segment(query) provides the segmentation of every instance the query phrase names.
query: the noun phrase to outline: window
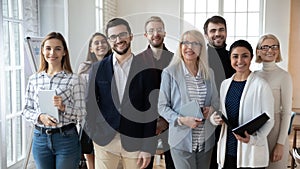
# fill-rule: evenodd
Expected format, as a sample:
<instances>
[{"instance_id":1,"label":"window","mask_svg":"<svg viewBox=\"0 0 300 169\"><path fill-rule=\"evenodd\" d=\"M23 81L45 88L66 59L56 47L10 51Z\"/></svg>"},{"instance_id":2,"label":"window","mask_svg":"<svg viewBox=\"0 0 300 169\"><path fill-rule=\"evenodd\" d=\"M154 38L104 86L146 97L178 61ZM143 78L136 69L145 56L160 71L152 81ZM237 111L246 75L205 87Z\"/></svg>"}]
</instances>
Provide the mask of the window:
<instances>
[{"instance_id":1,"label":"window","mask_svg":"<svg viewBox=\"0 0 300 169\"><path fill-rule=\"evenodd\" d=\"M101 28L103 28L103 0L95 0L96 14L96 29L94 29L98 32L102 32Z\"/></svg>"},{"instance_id":2,"label":"window","mask_svg":"<svg viewBox=\"0 0 300 169\"><path fill-rule=\"evenodd\" d=\"M226 20L227 24L227 43L232 44L234 40L241 39L245 39L249 41L253 46L257 46L256 45L258 38L263 32L263 18L264 0L183 0L183 5L182 12L184 20L193 25L203 33L203 26L207 18L208 18L214 15L219 15L223 16Z\"/></svg>"},{"instance_id":3,"label":"window","mask_svg":"<svg viewBox=\"0 0 300 169\"><path fill-rule=\"evenodd\" d=\"M24 68L23 27L23 0L0 0L2 12L0 21L2 26L1 37L2 44L1 49L1 60L3 61L0 68L2 73L0 86L1 90L1 110L1 128L5 128L5 133L1 133L1 138L3 138L0 143L2 153L1 164L1 168L8 168L24 158L25 154L24 124L20 115L22 110L22 104L24 89Z\"/></svg>"}]
</instances>

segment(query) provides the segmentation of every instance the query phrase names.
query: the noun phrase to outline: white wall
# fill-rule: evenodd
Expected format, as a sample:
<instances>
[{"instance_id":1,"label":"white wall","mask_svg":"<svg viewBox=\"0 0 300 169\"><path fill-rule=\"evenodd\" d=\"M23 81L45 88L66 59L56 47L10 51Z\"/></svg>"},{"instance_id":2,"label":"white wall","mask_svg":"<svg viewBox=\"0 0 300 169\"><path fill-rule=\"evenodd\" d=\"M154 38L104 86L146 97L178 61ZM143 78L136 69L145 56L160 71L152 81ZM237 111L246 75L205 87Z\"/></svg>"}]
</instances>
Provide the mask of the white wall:
<instances>
[{"instance_id":1,"label":"white wall","mask_svg":"<svg viewBox=\"0 0 300 169\"><path fill-rule=\"evenodd\" d=\"M267 33L271 33L275 35L279 38L281 46L281 53L283 57L283 61L278 64L286 70L287 70L288 64L288 52L289 46L288 48L289 41L290 21L290 0L266 0L266 4L265 27L265 32Z\"/></svg>"},{"instance_id":2,"label":"white wall","mask_svg":"<svg viewBox=\"0 0 300 169\"><path fill-rule=\"evenodd\" d=\"M165 39L165 43L168 49L174 52L177 48L177 44L180 33L180 0L151 0L147 1L139 0L118 0L118 6L117 13L118 17L122 17L126 19L129 23L132 29L133 35L134 33L134 38L132 44L132 50L135 55L142 51L146 49L147 44L148 44L146 39L143 35L145 31L144 30L144 25L146 20L151 16L155 15L160 16L165 23L166 32L167 34Z\"/></svg>"},{"instance_id":3,"label":"white wall","mask_svg":"<svg viewBox=\"0 0 300 169\"><path fill-rule=\"evenodd\" d=\"M54 31L61 32L65 38L68 44L71 60L72 67L74 72L77 72L78 65L85 59L87 51L87 44L90 37L95 31L96 26L95 19L95 1L93 0L45 0L39 0L40 6L40 21L41 31L40 35L43 37L47 35L50 32Z\"/></svg>"}]
</instances>

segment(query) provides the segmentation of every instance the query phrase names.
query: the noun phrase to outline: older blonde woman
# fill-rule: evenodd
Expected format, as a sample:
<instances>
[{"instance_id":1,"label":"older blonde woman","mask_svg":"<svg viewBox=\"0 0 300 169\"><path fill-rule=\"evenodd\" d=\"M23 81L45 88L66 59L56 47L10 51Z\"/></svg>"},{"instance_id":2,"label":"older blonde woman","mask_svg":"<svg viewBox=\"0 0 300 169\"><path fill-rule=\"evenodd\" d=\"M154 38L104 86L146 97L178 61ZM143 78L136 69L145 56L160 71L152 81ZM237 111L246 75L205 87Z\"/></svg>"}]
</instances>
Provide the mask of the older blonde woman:
<instances>
[{"instance_id":1,"label":"older blonde woman","mask_svg":"<svg viewBox=\"0 0 300 169\"><path fill-rule=\"evenodd\" d=\"M272 90L275 102L274 107L274 117L275 123L273 128L268 136L268 140L270 153L270 161L269 165L266 169L279 169L286 168L288 159L289 142L288 139L288 130L289 126L292 107L292 80L290 74L286 71L279 67L276 63L282 60L280 49L280 45L279 41L276 36L271 34L267 34L260 37L256 49L256 62L264 64L262 70L258 71L257 74L266 80L270 86Z\"/></svg>"},{"instance_id":2,"label":"older blonde woman","mask_svg":"<svg viewBox=\"0 0 300 169\"><path fill-rule=\"evenodd\" d=\"M218 109L219 104L218 95L214 79L214 72L208 67L204 36L198 30L191 30L183 33L181 37L177 53L173 58L169 66L163 70L158 106L160 115L166 119L169 123L169 142L171 150L171 154L176 168L185 169L195 168L200 169L207 169L209 168L212 151L214 144L214 128L209 121L203 121L210 116L210 112L214 109ZM190 116L182 116L180 113L180 108L191 101L196 101L203 111L204 119L202 119ZM202 110L196 110L200 112Z\"/></svg>"}]
</instances>

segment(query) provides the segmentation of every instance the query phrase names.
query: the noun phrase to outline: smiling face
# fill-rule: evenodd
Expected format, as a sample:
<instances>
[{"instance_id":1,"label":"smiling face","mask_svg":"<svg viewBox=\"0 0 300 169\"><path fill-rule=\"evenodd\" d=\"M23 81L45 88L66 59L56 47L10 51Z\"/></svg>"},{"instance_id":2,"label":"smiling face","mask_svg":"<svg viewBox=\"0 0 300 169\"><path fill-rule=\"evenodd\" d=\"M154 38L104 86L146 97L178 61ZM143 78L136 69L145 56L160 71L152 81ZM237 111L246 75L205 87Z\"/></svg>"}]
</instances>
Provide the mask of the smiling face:
<instances>
[{"instance_id":1,"label":"smiling face","mask_svg":"<svg viewBox=\"0 0 300 169\"><path fill-rule=\"evenodd\" d=\"M202 46L200 42L194 37L189 34L187 34L182 38L181 47L181 55L183 56L183 60L186 62L190 61L197 62L197 60L200 55Z\"/></svg>"},{"instance_id":2,"label":"smiling face","mask_svg":"<svg viewBox=\"0 0 300 169\"><path fill-rule=\"evenodd\" d=\"M260 46L263 47L269 46L269 49L260 49L258 50L258 54L261 58L263 62L272 62L276 60L279 56L280 51L279 46L279 44L273 39L269 38L267 39L266 39L262 42ZM278 45L278 48L274 48L276 45L277 47ZM270 46L274 46L273 47L272 49L272 47L270 47Z\"/></svg>"},{"instance_id":3,"label":"smiling face","mask_svg":"<svg viewBox=\"0 0 300 169\"><path fill-rule=\"evenodd\" d=\"M217 48L223 47L225 45L227 34L225 25L221 23L214 23L210 22L207 27L207 34L205 35L206 37L209 42L209 44Z\"/></svg>"},{"instance_id":4,"label":"smiling face","mask_svg":"<svg viewBox=\"0 0 300 169\"><path fill-rule=\"evenodd\" d=\"M54 66L58 66L58 65L62 66L62 60L65 54L65 51L62 42L58 39L52 38L54 39L50 39L46 41L45 42L42 51L44 58L48 64Z\"/></svg>"},{"instance_id":5,"label":"smiling face","mask_svg":"<svg viewBox=\"0 0 300 169\"><path fill-rule=\"evenodd\" d=\"M116 25L118 26L111 27L107 30L107 34L109 39L109 42L113 50L120 55L126 54L128 51L131 52L131 51L129 51L130 48L132 37L131 33L130 35L125 25Z\"/></svg>"},{"instance_id":6,"label":"smiling face","mask_svg":"<svg viewBox=\"0 0 300 169\"><path fill-rule=\"evenodd\" d=\"M95 36L92 40L92 42L90 48L90 52L95 54L98 60L102 59L107 53L109 49L109 46L106 40L103 36L97 35L99 36Z\"/></svg>"},{"instance_id":7,"label":"smiling face","mask_svg":"<svg viewBox=\"0 0 300 169\"><path fill-rule=\"evenodd\" d=\"M144 35L148 40L149 44L153 47L157 48L161 48L163 45L164 39L166 32L164 30L164 26L161 22L151 21L153 22L149 22L146 27L146 33Z\"/></svg>"},{"instance_id":8,"label":"smiling face","mask_svg":"<svg viewBox=\"0 0 300 169\"><path fill-rule=\"evenodd\" d=\"M231 65L236 71L238 73L242 74L250 72L250 69L249 69L251 62L251 54L249 50L247 48L243 47L237 47L233 49L232 48L231 56L230 54Z\"/></svg>"}]
</instances>

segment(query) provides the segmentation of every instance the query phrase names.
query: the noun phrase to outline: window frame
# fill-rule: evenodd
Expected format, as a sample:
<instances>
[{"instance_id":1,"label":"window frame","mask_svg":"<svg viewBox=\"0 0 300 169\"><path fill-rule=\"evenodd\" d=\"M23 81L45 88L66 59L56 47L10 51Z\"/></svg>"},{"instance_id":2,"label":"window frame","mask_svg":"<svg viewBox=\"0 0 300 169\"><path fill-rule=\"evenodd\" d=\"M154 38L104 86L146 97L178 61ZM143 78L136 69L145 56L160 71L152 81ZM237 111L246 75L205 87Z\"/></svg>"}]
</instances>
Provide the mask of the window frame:
<instances>
[{"instance_id":1,"label":"window frame","mask_svg":"<svg viewBox=\"0 0 300 169\"><path fill-rule=\"evenodd\" d=\"M1 74L0 81L0 99L1 107L0 111L1 119L1 127L0 134L1 138L0 142L2 151L1 156L0 168L17 168L21 166L22 162L26 155L26 130L24 121L21 116L23 104L25 89L24 60L24 37L23 0L16 0L17 6L10 1L7 1L8 12L8 16L4 16L2 12L0 12L0 21L1 25L0 31L0 35L4 36L4 27L3 29L4 22L7 22L7 30L9 34L8 48L10 59L10 63L8 64L1 62L0 65ZM9 78L11 86L10 85L11 90L7 91L7 79L6 77L7 73L9 74L10 78ZM0 43L0 51L4 52L4 37ZM1 59L4 60L7 54L1 52ZM3 12L3 0L0 0L0 8ZM11 98L10 100L2 99L7 97L7 92ZM12 152L10 159L8 157L8 151ZM9 136L11 144L5 144L7 143ZM8 105L10 105L10 112L7 112ZM11 130L11 133L7 132ZM10 145L10 149L8 146Z\"/></svg>"},{"instance_id":2,"label":"window frame","mask_svg":"<svg viewBox=\"0 0 300 169\"><path fill-rule=\"evenodd\" d=\"M228 19L223 15L229 12L225 12L224 9L224 1L226 0L217 0L219 4L218 5L218 12L214 12L208 11L208 5L207 5L210 0L203 0L207 2L206 3L205 12L197 12L196 9L197 1L201 1L199 0L193 0L194 2L193 6L195 11L191 12L185 12L184 1L186 0L181 0L181 7L182 5L181 12L181 16L185 22L185 14L193 14L194 18L194 19L193 23L188 23L190 24L197 28L200 32L204 33L203 30L203 26L205 21L200 26L196 27L197 15L201 14L206 16L205 17L207 18L203 19L203 20L207 20L205 19L214 15L220 15L222 16L226 19L227 23L227 28L228 26ZM236 31L235 29L233 35L227 33L227 43L229 39L230 42L231 40L230 44L235 40L242 38L246 39L247 40L252 38L252 39L256 38L258 39L260 35L264 32L265 28L264 26L265 4L265 0L258 0L259 2L259 11L257 12L259 15L259 20L258 35L256 36L249 36L249 33L248 28L247 30L245 35L243 36L237 36ZM247 9L245 13L247 14L247 22L246 28L247 28L249 27L248 16L249 13L255 13L248 10L248 4L250 0L246 0L247 2ZM235 18L233 28L236 28L236 16L241 12L237 12L236 8L235 6L234 12L231 12L230 13L234 13ZM249 40L249 42L253 45L254 45L254 41ZM182 30L186 27L185 25L181 25ZM236 7L237 0L234 0Z\"/></svg>"}]
</instances>

